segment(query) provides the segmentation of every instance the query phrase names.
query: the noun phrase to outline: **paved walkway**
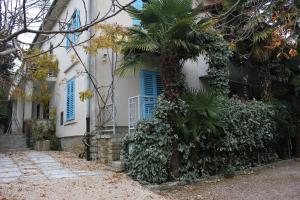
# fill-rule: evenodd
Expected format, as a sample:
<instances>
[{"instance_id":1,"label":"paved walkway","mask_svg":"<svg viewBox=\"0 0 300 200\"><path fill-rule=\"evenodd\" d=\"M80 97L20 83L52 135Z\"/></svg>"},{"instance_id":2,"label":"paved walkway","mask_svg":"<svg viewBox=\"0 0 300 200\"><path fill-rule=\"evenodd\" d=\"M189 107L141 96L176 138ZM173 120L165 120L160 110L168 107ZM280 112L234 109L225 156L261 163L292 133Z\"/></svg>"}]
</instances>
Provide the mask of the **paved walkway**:
<instances>
[{"instance_id":1,"label":"paved walkway","mask_svg":"<svg viewBox=\"0 0 300 200\"><path fill-rule=\"evenodd\" d=\"M107 170L105 166L95 162L79 159L77 155L66 152L48 152L24 151L22 152L12 152L4 154L0 154L0 199L15 200L65 200L69 199L76 200L86 200L90 199L97 200L113 200L117 199L136 200L161 200L165 198L146 189L123 173L115 173Z\"/></svg>"},{"instance_id":2,"label":"paved walkway","mask_svg":"<svg viewBox=\"0 0 300 200\"><path fill-rule=\"evenodd\" d=\"M18 181L29 181L53 179L69 178L73 177L86 176L95 176L100 175L100 172L81 171L77 171L64 168L62 165L50 156L42 152L29 152L26 156L21 158L17 158L13 156L9 156L8 154L0 154L0 183L8 183Z\"/></svg>"}]
</instances>

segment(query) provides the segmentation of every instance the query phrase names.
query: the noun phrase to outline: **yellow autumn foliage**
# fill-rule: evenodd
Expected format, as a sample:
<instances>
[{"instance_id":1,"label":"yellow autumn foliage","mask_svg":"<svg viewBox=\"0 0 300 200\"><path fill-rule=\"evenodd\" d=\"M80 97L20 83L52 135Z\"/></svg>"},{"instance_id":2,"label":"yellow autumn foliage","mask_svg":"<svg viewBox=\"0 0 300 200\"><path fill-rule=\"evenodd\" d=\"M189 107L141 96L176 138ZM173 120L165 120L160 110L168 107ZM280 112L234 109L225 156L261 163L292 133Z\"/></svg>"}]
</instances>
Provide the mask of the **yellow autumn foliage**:
<instances>
[{"instance_id":1,"label":"yellow autumn foliage","mask_svg":"<svg viewBox=\"0 0 300 200\"><path fill-rule=\"evenodd\" d=\"M90 44L89 46L85 46L84 48L87 52L93 54L91 55L96 55L98 50L99 49L104 49L102 48L111 49L115 52L119 52L121 51L121 47L120 42L125 41L128 36L128 34L125 28L117 24L98 24L93 27L93 28L97 35L90 40Z\"/></svg>"},{"instance_id":2,"label":"yellow autumn foliage","mask_svg":"<svg viewBox=\"0 0 300 200\"><path fill-rule=\"evenodd\" d=\"M89 89L88 90L80 92L79 93L79 97L82 102L86 101L85 100L90 98L93 97L93 91Z\"/></svg>"},{"instance_id":3,"label":"yellow autumn foliage","mask_svg":"<svg viewBox=\"0 0 300 200\"><path fill-rule=\"evenodd\" d=\"M26 95L21 84L16 88L15 89L15 96L25 98L29 98L33 100L41 103L45 105L48 104L52 96L51 92L50 92L48 87L47 80L49 73L53 74L57 74L59 69L58 68L58 61L55 57L54 55L47 53L43 53L38 49L33 49L35 50L31 50L26 53L26 58L24 61L24 63L26 67L26 73L24 77L23 75L23 81L31 80L32 81L37 81L38 83L39 89L34 91L32 95L30 97Z\"/></svg>"}]
</instances>

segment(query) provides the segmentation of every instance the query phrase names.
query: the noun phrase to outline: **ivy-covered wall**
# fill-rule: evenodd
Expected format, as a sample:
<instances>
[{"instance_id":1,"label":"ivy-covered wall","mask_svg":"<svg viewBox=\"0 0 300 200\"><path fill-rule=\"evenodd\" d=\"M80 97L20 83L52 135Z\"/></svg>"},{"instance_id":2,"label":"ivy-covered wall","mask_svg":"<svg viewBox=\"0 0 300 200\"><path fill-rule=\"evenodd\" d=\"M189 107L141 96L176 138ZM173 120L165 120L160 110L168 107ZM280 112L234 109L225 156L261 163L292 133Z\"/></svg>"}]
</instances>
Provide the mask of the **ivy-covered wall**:
<instances>
[{"instance_id":1,"label":"ivy-covered wall","mask_svg":"<svg viewBox=\"0 0 300 200\"><path fill-rule=\"evenodd\" d=\"M278 135L276 124L274 120L274 110L272 105L258 101L243 102L236 99L229 99L226 97L210 97L210 101L217 103L217 109L210 110L208 105L206 109L198 110L197 118L199 123L192 122L196 107L181 100L177 104L169 102L160 97L155 114L152 119L140 122L135 133L126 137L124 141L123 151L126 168L130 176L142 182L157 183L161 183L169 180L170 174L170 162L172 151L172 139L177 137L179 142L178 149L180 153L180 179L189 180L193 180L197 178L225 172L229 170L233 170L246 168L269 162L277 157L275 153L274 145L277 141ZM176 124L177 136L171 135L174 125L166 124L163 119L171 115L176 116L171 112L175 110L187 120ZM218 112L218 116L213 117L215 125L209 124L209 120L206 116L213 115ZM183 126L189 131L184 131ZM198 100L206 102L207 100Z\"/></svg>"}]
</instances>

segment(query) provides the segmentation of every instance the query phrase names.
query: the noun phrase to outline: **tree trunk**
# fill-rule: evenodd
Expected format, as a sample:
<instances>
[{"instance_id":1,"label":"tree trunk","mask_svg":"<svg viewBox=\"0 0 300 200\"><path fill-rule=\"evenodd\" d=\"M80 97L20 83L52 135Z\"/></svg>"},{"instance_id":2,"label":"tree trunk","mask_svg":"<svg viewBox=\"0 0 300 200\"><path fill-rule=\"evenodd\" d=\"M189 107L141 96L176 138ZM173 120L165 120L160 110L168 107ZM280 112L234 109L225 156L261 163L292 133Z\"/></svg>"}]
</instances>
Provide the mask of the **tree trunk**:
<instances>
[{"instance_id":1,"label":"tree trunk","mask_svg":"<svg viewBox=\"0 0 300 200\"><path fill-rule=\"evenodd\" d=\"M264 100L270 100L272 97L272 84L271 80L270 65L268 62L267 64L260 66L260 72L259 77L260 75L260 80L261 98Z\"/></svg>"},{"instance_id":2,"label":"tree trunk","mask_svg":"<svg viewBox=\"0 0 300 200\"><path fill-rule=\"evenodd\" d=\"M170 101L175 101L181 96L183 91L183 87L181 86L182 76L181 71L181 67L177 61L177 59L173 57L166 57L168 58L164 58L162 67L161 72L162 81L164 86L164 97L168 99ZM176 122L171 118L173 117L169 116L168 121L172 128L174 137L173 138L172 154L170 164L171 171L170 176L171 179L175 179L179 177L180 153L178 150L178 143L179 145L178 137L176 136L177 131L178 131Z\"/></svg>"}]
</instances>

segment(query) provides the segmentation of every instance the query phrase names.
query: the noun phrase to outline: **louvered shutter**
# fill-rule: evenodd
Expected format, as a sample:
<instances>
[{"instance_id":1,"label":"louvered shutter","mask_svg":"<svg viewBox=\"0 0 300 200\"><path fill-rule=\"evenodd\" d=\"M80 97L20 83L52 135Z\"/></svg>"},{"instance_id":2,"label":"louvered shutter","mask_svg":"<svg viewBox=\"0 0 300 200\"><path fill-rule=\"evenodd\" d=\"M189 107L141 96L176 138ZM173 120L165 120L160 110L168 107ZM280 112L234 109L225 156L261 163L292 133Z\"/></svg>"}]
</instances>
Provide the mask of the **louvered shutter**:
<instances>
[{"instance_id":1,"label":"louvered shutter","mask_svg":"<svg viewBox=\"0 0 300 200\"><path fill-rule=\"evenodd\" d=\"M155 92L154 77L152 72L146 71L142 71L142 92L143 96L142 101L142 110L143 118L149 118L151 115L154 108L154 104L153 97L155 96Z\"/></svg>"},{"instance_id":2,"label":"louvered shutter","mask_svg":"<svg viewBox=\"0 0 300 200\"><path fill-rule=\"evenodd\" d=\"M143 1L141 0L136 0L133 5L134 8L138 10L142 10L143 6ZM139 22L141 21L137 19L133 19L133 25L139 26L141 22Z\"/></svg>"},{"instance_id":3,"label":"louvered shutter","mask_svg":"<svg viewBox=\"0 0 300 200\"><path fill-rule=\"evenodd\" d=\"M163 93L163 85L160 74L158 72L156 75L156 85L157 91L156 92L156 96L158 96Z\"/></svg>"},{"instance_id":4,"label":"louvered shutter","mask_svg":"<svg viewBox=\"0 0 300 200\"><path fill-rule=\"evenodd\" d=\"M71 37L70 38L71 34L70 33L66 33L66 48L68 49L70 47L70 43ZM68 30L72 29L71 28L71 26L69 23L68 25Z\"/></svg>"},{"instance_id":5,"label":"louvered shutter","mask_svg":"<svg viewBox=\"0 0 300 200\"><path fill-rule=\"evenodd\" d=\"M81 25L80 22L80 11L78 10L76 10L75 25L75 29L79 29ZM77 39L80 33L78 32L73 34L76 36L75 42L77 42Z\"/></svg>"},{"instance_id":6,"label":"louvered shutter","mask_svg":"<svg viewBox=\"0 0 300 200\"><path fill-rule=\"evenodd\" d=\"M142 71L142 86L141 84L143 98L142 99L142 109L143 118L148 118L152 115L154 108L156 104L156 100L158 95L160 95L163 91L163 86L161 80L160 75L158 72L146 71Z\"/></svg>"},{"instance_id":7,"label":"louvered shutter","mask_svg":"<svg viewBox=\"0 0 300 200\"><path fill-rule=\"evenodd\" d=\"M67 82L67 112L66 117L67 115L67 121L74 120L75 118L75 80L73 79Z\"/></svg>"},{"instance_id":8,"label":"louvered shutter","mask_svg":"<svg viewBox=\"0 0 300 200\"><path fill-rule=\"evenodd\" d=\"M71 24L72 24L72 30L76 30L78 27L78 10L74 10L76 11L73 13ZM77 33L72 33L72 43L73 45L76 44L77 38Z\"/></svg>"}]
</instances>

